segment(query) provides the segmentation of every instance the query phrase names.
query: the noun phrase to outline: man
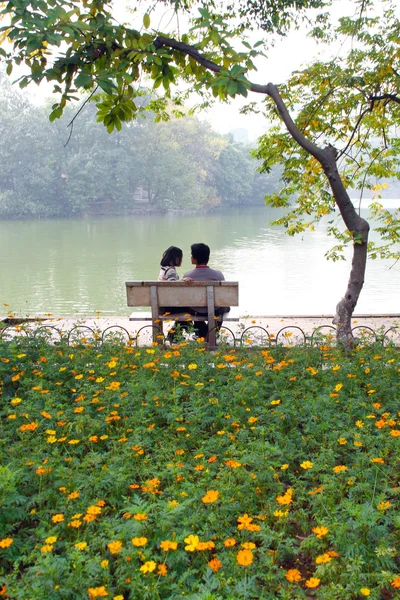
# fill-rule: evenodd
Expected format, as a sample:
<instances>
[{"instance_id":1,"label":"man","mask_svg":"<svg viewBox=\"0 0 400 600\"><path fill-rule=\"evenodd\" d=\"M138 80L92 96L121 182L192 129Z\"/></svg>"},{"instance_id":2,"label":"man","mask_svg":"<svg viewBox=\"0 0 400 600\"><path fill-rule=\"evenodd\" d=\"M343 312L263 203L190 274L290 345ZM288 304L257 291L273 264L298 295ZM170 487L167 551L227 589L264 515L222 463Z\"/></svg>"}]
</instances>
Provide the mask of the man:
<instances>
[{"instance_id":1,"label":"man","mask_svg":"<svg viewBox=\"0 0 400 600\"><path fill-rule=\"evenodd\" d=\"M224 281L225 279L221 271L209 267L208 263L210 255L210 247L203 243L196 243L191 246L191 263L196 266L184 274L184 278L189 278L195 281ZM208 331L208 323L201 321L195 323L194 329L198 336L206 338ZM218 307L215 311L215 315L220 317L215 324L218 331L222 325L223 317L224 312L229 312L230 307ZM207 315L207 309L204 307L190 307L194 314L201 315Z\"/></svg>"}]
</instances>

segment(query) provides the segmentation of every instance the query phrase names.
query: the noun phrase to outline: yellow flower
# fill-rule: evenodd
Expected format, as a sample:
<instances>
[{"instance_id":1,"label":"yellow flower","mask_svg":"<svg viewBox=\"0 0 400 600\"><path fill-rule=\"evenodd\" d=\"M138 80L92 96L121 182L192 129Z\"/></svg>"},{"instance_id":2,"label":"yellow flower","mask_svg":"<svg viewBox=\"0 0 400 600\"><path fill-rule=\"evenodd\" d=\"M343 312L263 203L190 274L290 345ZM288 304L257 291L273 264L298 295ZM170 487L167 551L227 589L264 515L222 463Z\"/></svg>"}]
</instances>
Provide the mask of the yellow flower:
<instances>
[{"instance_id":1,"label":"yellow flower","mask_svg":"<svg viewBox=\"0 0 400 600\"><path fill-rule=\"evenodd\" d=\"M316 557L316 564L322 564L330 562L333 559L326 553Z\"/></svg>"},{"instance_id":2,"label":"yellow flower","mask_svg":"<svg viewBox=\"0 0 400 600\"><path fill-rule=\"evenodd\" d=\"M206 495L202 497L202 502L205 503L214 503L217 499L218 501L219 493L218 491L210 490L211 491L207 491Z\"/></svg>"},{"instance_id":3,"label":"yellow flower","mask_svg":"<svg viewBox=\"0 0 400 600\"><path fill-rule=\"evenodd\" d=\"M112 554L116 554L122 551L122 542L120 541L113 541L107 544L107 545L109 549Z\"/></svg>"},{"instance_id":4,"label":"yellow flower","mask_svg":"<svg viewBox=\"0 0 400 600\"><path fill-rule=\"evenodd\" d=\"M245 549L238 551L237 557L237 561L239 565L244 566L249 566L253 561L253 554L251 550Z\"/></svg>"},{"instance_id":5,"label":"yellow flower","mask_svg":"<svg viewBox=\"0 0 400 600\"><path fill-rule=\"evenodd\" d=\"M147 544L148 538L144 537L136 537L131 540L131 542L134 546L139 547L143 546Z\"/></svg>"},{"instance_id":6,"label":"yellow flower","mask_svg":"<svg viewBox=\"0 0 400 600\"><path fill-rule=\"evenodd\" d=\"M313 468L313 463L309 461L305 461L300 464L300 466L305 470Z\"/></svg>"},{"instance_id":7,"label":"yellow flower","mask_svg":"<svg viewBox=\"0 0 400 600\"><path fill-rule=\"evenodd\" d=\"M113 600L124 600L124 599L123 595L119 594L119 595L113 597Z\"/></svg>"},{"instance_id":8,"label":"yellow flower","mask_svg":"<svg viewBox=\"0 0 400 600\"><path fill-rule=\"evenodd\" d=\"M42 546L41 551L43 553L48 553L52 551L54 547L52 544L50 544Z\"/></svg>"},{"instance_id":9,"label":"yellow flower","mask_svg":"<svg viewBox=\"0 0 400 600\"><path fill-rule=\"evenodd\" d=\"M84 550L87 546L87 542L78 542L73 545L79 550Z\"/></svg>"},{"instance_id":10,"label":"yellow flower","mask_svg":"<svg viewBox=\"0 0 400 600\"><path fill-rule=\"evenodd\" d=\"M391 502L389 501L382 501L381 503L377 505L377 509L382 511L386 510L391 507Z\"/></svg>"},{"instance_id":11,"label":"yellow flower","mask_svg":"<svg viewBox=\"0 0 400 600\"><path fill-rule=\"evenodd\" d=\"M309 588L313 588L318 587L318 586L320 583L320 579L319 579L315 577L312 577L305 582L305 586Z\"/></svg>"},{"instance_id":12,"label":"yellow flower","mask_svg":"<svg viewBox=\"0 0 400 600\"><path fill-rule=\"evenodd\" d=\"M189 370L196 370L197 368L197 364L193 363L191 364L189 364L188 367Z\"/></svg>"},{"instance_id":13,"label":"yellow flower","mask_svg":"<svg viewBox=\"0 0 400 600\"><path fill-rule=\"evenodd\" d=\"M241 544L242 548L249 550L256 548L256 544L252 542L245 542Z\"/></svg>"},{"instance_id":14,"label":"yellow flower","mask_svg":"<svg viewBox=\"0 0 400 600\"><path fill-rule=\"evenodd\" d=\"M287 470L289 468L289 464L284 464L281 466L281 470Z\"/></svg>"},{"instance_id":15,"label":"yellow flower","mask_svg":"<svg viewBox=\"0 0 400 600\"><path fill-rule=\"evenodd\" d=\"M101 564L101 567L105 569L109 565L109 561L107 560L102 560L100 564Z\"/></svg>"},{"instance_id":16,"label":"yellow flower","mask_svg":"<svg viewBox=\"0 0 400 600\"><path fill-rule=\"evenodd\" d=\"M360 428L364 427L364 422L361 420L357 420L356 422L356 426Z\"/></svg>"},{"instance_id":17,"label":"yellow flower","mask_svg":"<svg viewBox=\"0 0 400 600\"><path fill-rule=\"evenodd\" d=\"M285 578L291 583L295 582L299 582L302 579L300 571L296 569L289 569L285 575Z\"/></svg>"},{"instance_id":18,"label":"yellow flower","mask_svg":"<svg viewBox=\"0 0 400 600\"><path fill-rule=\"evenodd\" d=\"M338 439L338 443L341 445L343 445L347 444L347 440L344 438L342 437Z\"/></svg>"},{"instance_id":19,"label":"yellow flower","mask_svg":"<svg viewBox=\"0 0 400 600\"><path fill-rule=\"evenodd\" d=\"M191 552L195 551L200 541L198 536L190 534L184 541L188 545L184 547L186 551Z\"/></svg>"},{"instance_id":20,"label":"yellow flower","mask_svg":"<svg viewBox=\"0 0 400 600\"><path fill-rule=\"evenodd\" d=\"M285 511L277 510L273 513L275 517L279 518L283 518L288 516L289 512L288 510Z\"/></svg>"},{"instance_id":21,"label":"yellow flower","mask_svg":"<svg viewBox=\"0 0 400 600\"><path fill-rule=\"evenodd\" d=\"M13 542L13 538L3 538L5 539L0 540L0 548L7 548L11 546Z\"/></svg>"},{"instance_id":22,"label":"yellow flower","mask_svg":"<svg viewBox=\"0 0 400 600\"><path fill-rule=\"evenodd\" d=\"M360 591L361 595L365 596L366 597L370 595L370 589L368 588L361 588Z\"/></svg>"},{"instance_id":23,"label":"yellow flower","mask_svg":"<svg viewBox=\"0 0 400 600\"><path fill-rule=\"evenodd\" d=\"M324 536L329 532L329 529L327 527L323 526L320 526L312 528L313 534L314 532L316 536L321 539Z\"/></svg>"},{"instance_id":24,"label":"yellow flower","mask_svg":"<svg viewBox=\"0 0 400 600\"><path fill-rule=\"evenodd\" d=\"M57 540L57 536L51 536L45 539L46 544L54 544Z\"/></svg>"},{"instance_id":25,"label":"yellow flower","mask_svg":"<svg viewBox=\"0 0 400 600\"><path fill-rule=\"evenodd\" d=\"M140 571L144 573L151 572L155 570L157 566L157 563L153 561L147 561L140 567Z\"/></svg>"}]
</instances>

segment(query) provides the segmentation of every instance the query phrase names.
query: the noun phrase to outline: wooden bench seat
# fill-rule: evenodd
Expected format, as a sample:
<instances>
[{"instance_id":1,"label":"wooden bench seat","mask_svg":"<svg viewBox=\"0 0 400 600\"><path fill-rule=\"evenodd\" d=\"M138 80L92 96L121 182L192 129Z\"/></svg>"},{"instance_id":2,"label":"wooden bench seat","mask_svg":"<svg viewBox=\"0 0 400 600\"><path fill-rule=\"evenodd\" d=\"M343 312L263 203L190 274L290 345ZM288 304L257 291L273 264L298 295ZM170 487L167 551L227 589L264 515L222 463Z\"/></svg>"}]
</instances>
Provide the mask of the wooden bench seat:
<instances>
[{"instance_id":1,"label":"wooden bench seat","mask_svg":"<svg viewBox=\"0 0 400 600\"><path fill-rule=\"evenodd\" d=\"M128 306L141 307L151 307L151 313L132 313L130 320L137 321L151 320L154 328L153 339L157 340L157 330L163 330L163 322L175 320L202 321L208 321L208 341L210 346L216 346L215 313L215 307L223 306L238 307L238 282L216 281L196 281L189 284L182 281L173 282L163 281L126 281L127 302ZM186 312L170 315L163 314L159 309L164 306L180 308L191 306L207 308L207 316L188 315ZM223 321L238 321L240 317L231 313L225 315Z\"/></svg>"}]
</instances>

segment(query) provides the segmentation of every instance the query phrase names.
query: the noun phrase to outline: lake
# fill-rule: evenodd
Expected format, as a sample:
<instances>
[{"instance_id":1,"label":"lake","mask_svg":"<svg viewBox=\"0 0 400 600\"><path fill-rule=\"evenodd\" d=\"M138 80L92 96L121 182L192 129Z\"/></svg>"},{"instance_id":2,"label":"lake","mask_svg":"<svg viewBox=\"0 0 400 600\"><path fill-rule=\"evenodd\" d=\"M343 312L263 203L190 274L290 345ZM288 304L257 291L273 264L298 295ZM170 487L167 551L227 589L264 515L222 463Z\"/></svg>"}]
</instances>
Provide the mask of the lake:
<instances>
[{"instance_id":1,"label":"lake","mask_svg":"<svg viewBox=\"0 0 400 600\"><path fill-rule=\"evenodd\" d=\"M315 231L291 238L282 229L268 225L278 215L272 208L260 207L221 210L207 215L161 215L87 219L83 220L0 221L0 305L4 314L10 309L20 315L53 314L59 316L100 314L105 316L130 314L131 309L126 306L125 280L157 279L162 252L170 245L182 247L184 254L180 275L190 268L190 243L204 241L211 247L210 265L223 271L226 279L240 281L240 313L255 315L281 315L332 314L345 291L350 269L350 261L327 262L323 255L334 243L326 234L326 224L320 224ZM369 261L363 291L355 312L373 314L400 313L400 263L393 266L393 262Z\"/></svg>"}]
</instances>

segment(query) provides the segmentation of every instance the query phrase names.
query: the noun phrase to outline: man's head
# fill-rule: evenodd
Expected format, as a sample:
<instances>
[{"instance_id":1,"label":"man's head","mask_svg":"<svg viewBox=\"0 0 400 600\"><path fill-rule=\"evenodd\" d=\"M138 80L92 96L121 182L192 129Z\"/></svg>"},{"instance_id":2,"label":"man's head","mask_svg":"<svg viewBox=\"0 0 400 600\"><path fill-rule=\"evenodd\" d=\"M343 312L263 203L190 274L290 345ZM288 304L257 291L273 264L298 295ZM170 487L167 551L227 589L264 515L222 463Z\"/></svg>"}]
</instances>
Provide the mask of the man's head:
<instances>
[{"instance_id":1,"label":"man's head","mask_svg":"<svg viewBox=\"0 0 400 600\"><path fill-rule=\"evenodd\" d=\"M192 264L201 265L207 265L209 260L210 252L210 247L203 243L196 243L191 246L191 254Z\"/></svg>"}]
</instances>

